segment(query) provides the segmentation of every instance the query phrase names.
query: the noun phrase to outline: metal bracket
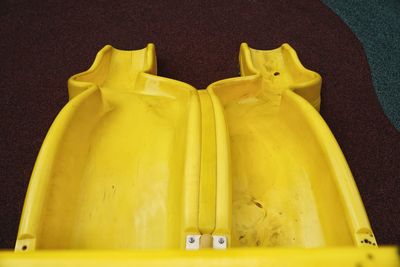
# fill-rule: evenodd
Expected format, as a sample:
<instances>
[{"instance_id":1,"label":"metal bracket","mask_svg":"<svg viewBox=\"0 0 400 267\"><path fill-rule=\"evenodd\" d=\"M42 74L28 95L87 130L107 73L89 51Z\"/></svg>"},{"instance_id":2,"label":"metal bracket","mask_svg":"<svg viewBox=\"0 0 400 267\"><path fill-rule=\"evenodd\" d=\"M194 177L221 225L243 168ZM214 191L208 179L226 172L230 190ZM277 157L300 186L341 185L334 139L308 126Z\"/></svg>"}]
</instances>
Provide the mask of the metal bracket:
<instances>
[{"instance_id":1,"label":"metal bracket","mask_svg":"<svg viewBox=\"0 0 400 267\"><path fill-rule=\"evenodd\" d=\"M227 247L227 238L224 236L213 236L213 248L216 249L226 249Z\"/></svg>"},{"instance_id":2,"label":"metal bracket","mask_svg":"<svg viewBox=\"0 0 400 267\"><path fill-rule=\"evenodd\" d=\"M187 235L186 238L186 250L199 250L201 247L201 235ZM212 248L215 249L222 250L227 248L227 238L224 236L212 236Z\"/></svg>"},{"instance_id":3,"label":"metal bracket","mask_svg":"<svg viewBox=\"0 0 400 267\"><path fill-rule=\"evenodd\" d=\"M186 250L198 250L200 247L200 239L201 235L188 235L186 238Z\"/></svg>"}]
</instances>

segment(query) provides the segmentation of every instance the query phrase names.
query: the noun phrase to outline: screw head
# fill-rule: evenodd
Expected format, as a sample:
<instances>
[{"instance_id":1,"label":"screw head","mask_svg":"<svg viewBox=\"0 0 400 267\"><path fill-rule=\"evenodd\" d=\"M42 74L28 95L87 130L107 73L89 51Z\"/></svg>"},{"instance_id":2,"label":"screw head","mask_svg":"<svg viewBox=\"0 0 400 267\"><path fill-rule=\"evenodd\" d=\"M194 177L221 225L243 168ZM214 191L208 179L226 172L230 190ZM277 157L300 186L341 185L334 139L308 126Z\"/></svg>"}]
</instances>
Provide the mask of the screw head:
<instances>
[{"instance_id":1,"label":"screw head","mask_svg":"<svg viewBox=\"0 0 400 267\"><path fill-rule=\"evenodd\" d=\"M224 237L223 239L222 237L218 239L218 243L220 244L224 244L225 242Z\"/></svg>"},{"instance_id":2,"label":"screw head","mask_svg":"<svg viewBox=\"0 0 400 267\"><path fill-rule=\"evenodd\" d=\"M192 237L189 237L188 240L189 243L193 244L195 241L196 240Z\"/></svg>"}]
</instances>

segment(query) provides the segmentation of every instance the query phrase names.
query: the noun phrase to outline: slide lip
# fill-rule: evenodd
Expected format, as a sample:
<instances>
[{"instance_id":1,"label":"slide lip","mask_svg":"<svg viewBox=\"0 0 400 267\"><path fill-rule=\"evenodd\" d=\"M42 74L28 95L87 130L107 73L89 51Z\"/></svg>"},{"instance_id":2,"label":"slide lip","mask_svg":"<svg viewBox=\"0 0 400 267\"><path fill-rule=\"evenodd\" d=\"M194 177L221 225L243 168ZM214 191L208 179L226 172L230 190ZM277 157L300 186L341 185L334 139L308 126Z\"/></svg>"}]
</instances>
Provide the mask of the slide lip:
<instances>
[{"instance_id":1,"label":"slide lip","mask_svg":"<svg viewBox=\"0 0 400 267\"><path fill-rule=\"evenodd\" d=\"M322 78L320 74L304 67L299 58L296 51L286 42L277 48L269 50L264 50L252 48L246 43L241 43L239 58L241 74L243 76L262 76L261 71L257 69L253 63L254 55L266 53L283 53L279 51L285 51L289 56L290 65L291 63L297 72L307 77L308 80L292 82L286 88L282 88L283 91L288 89L297 93L307 100L318 112L320 108L321 98L320 94L322 82Z\"/></svg>"},{"instance_id":2,"label":"slide lip","mask_svg":"<svg viewBox=\"0 0 400 267\"><path fill-rule=\"evenodd\" d=\"M132 50L120 49L108 44L103 47L96 55L95 59L90 67L85 71L72 75L68 80L68 85L81 87L86 89L97 85L90 82L78 81L77 78L93 72L97 69L105 54L110 51L131 52L147 50L148 56L147 68L143 72L145 76L150 77L168 82L178 83L182 86L191 90L203 90L196 87L189 83L172 78L161 76L151 72L151 66L156 65L156 56L155 45L152 43L148 43L144 48ZM240 51L239 55L246 63L251 70L253 74L226 78L214 81L208 84L205 89L213 87L222 83L233 82L245 79L253 79L262 75L255 68L251 59L251 51L272 51L282 49L288 50L298 70L304 73L310 73L314 78L308 81L296 85L297 89L314 85L319 83L322 79L318 73L308 69L303 66L298 57L296 52L289 44L285 43L279 47L271 50L263 50L251 48L247 43L243 42L240 46ZM240 60L240 68L242 74L242 64ZM247 77L249 76L256 76L253 78ZM153 58L153 62L148 62Z\"/></svg>"},{"instance_id":3,"label":"slide lip","mask_svg":"<svg viewBox=\"0 0 400 267\"><path fill-rule=\"evenodd\" d=\"M261 74L254 66L252 60L251 51L258 52L272 52L282 50L286 50L289 54L298 71L305 74L305 73L310 74L311 78L310 80L296 84L296 89L312 86L317 84L321 82L322 78L320 74L305 67L301 62L298 56L296 51L288 43L284 43L280 46L276 48L268 50L266 49L258 49L251 47L246 42L242 42L240 46L240 57L243 53L243 59L247 65L248 68L255 74ZM248 75L243 75L246 76Z\"/></svg>"},{"instance_id":4,"label":"slide lip","mask_svg":"<svg viewBox=\"0 0 400 267\"><path fill-rule=\"evenodd\" d=\"M68 79L68 89L75 87L80 89L81 92L89 88L98 87L94 82L79 81L78 78L92 73L98 69L102 61L106 54L111 52L128 53L138 52L142 51L146 51L146 65L143 71L152 74L157 74L157 64L156 60L155 45L152 43L148 43L145 48L130 50L125 50L116 48L113 46L108 44L103 47L96 55L94 60L90 67L86 70L73 75ZM72 90L69 90L70 100L78 94L72 92Z\"/></svg>"},{"instance_id":5,"label":"slide lip","mask_svg":"<svg viewBox=\"0 0 400 267\"><path fill-rule=\"evenodd\" d=\"M93 82L79 81L78 78L88 74L90 74L97 70L106 54L113 51L125 53L131 53L135 52L146 51L146 66L139 74L148 79L157 80L161 82L173 83L181 88L183 88L189 91L198 91L195 87L188 83L174 79L157 75L157 65L155 45L152 43L148 43L144 48L131 50L119 49L111 45L106 45L97 53L93 62L90 67L86 70L73 75L68 79L68 87L69 89L73 87L78 88L82 91L86 90L90 88L98 88L98 85ZM76 96L77 94L69 90L70 100Z\"/></svg>"}]
</instances>

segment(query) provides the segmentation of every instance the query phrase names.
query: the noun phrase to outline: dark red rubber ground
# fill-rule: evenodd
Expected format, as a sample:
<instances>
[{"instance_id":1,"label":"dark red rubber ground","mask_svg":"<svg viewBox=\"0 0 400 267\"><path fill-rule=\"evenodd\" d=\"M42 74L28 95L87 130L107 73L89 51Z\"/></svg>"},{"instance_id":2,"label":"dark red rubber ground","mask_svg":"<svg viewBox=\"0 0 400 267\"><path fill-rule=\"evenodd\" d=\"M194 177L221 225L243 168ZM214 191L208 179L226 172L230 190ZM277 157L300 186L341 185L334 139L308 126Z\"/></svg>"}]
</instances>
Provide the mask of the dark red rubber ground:
<instances>
[{"instance_id":1,"label":"dark red rubber ground","mask_svg":"<svg viewBox=\"0 0 400 267\"><path fill-rule=\"evenodd\" d=\"M337 139L352 170L379 244L392 244L400 241L400 211L399 207L400 191L400 136L384 115L372 86L369 67L361 44L347 26L338 17L319 1L251 1L203 1L199 3L184 1L103 1L96 5L90 1L14 1L0 1L0 237L0 248L12 248L15 241L21 210L30 176L37 154L48 129L57 114L67 101L67 91L66 82L68 77L89 67L99 49L107 43L122 49L138 49L150 42L156 43L160 75L188 82L200 89L213 81L238 75L238 54L240 42L247 41L251 47L262 49L273 49L288 41L295 49L305 66L320 73L323 77L322 108L321 112Z\"/></svg>"}]
</instances>

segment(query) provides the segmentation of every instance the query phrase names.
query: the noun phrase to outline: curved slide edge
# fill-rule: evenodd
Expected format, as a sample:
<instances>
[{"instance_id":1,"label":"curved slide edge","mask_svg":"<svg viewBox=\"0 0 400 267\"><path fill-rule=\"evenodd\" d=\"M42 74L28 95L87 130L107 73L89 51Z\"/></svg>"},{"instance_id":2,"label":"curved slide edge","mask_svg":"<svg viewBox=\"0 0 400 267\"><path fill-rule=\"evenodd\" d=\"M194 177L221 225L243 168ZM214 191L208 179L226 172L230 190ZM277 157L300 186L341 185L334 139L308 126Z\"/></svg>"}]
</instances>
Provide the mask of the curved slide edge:
<instances>
[{"instance_id":1,"label":"curved slide edge","mask_svg":"<svg viewBox=\"0 0 400 267\"><path fill-rule=\"evenodd\" d=\"M297 111L303 116L308 125L311 129L322 148L324 154L334 174L334 181L338 189L343 207L344 205L346 218L350 228L354 244L357 246L374 246L377 244L370 225L367 215L358 190L350 169L340 148L335 138L323 118L309 104L306 100L287 89L282 96L283 98L282 105L296 106Z\"/></svg>"}]
</instances>

